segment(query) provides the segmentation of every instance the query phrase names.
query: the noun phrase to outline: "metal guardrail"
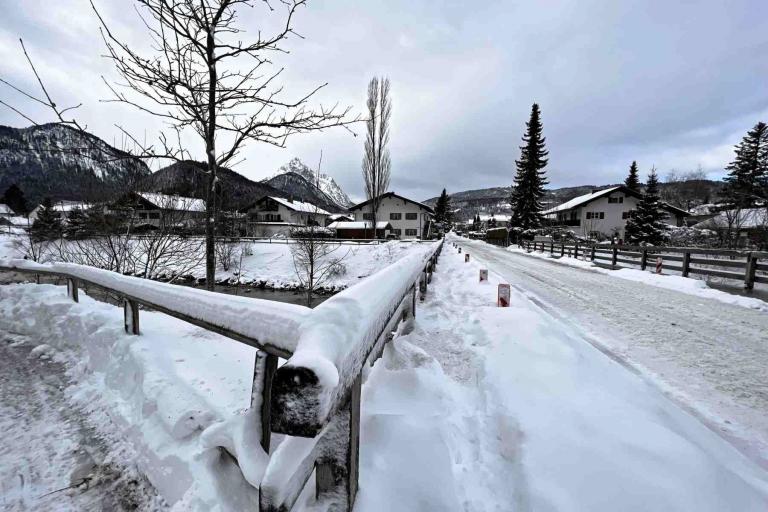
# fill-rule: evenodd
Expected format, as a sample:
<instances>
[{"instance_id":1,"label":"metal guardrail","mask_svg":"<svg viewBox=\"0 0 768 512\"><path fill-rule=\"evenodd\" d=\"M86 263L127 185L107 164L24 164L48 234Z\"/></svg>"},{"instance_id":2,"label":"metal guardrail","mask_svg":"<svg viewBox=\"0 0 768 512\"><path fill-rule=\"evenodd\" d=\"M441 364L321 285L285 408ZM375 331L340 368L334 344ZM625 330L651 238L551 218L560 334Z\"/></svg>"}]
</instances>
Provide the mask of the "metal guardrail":
<instances>
[{"instance_id":1,"label":"metal guardrail","mask_svg":"<svg viewBox=\"0 0 768 512\"><path fill-rule=\"evenodd\" d=\"M349 298L340 295L357 293L366 298L373 290L353 288L366 286L366 280L327 300L314 310L300 306L281 304L278 312L271 310L258 317L259 308L248 307L261 299L225 296L249 316L248 328L234 328L221 320L221 307L210 314L196 314L205 310L206 301L221 302L222 294L164 283L148 282L144 279L73 264L40 265L26 260L0 260L0 270L58 277L66 280L68 297L78 303L80 285L86 284L103 289L123 299L125 332L140 335L139 311L144 306L256 348L250 407L259 408L261 421L261 446L269 455L272 432L313 438L313 448L298 459L290 461L280 460L285 456L297 456L290 450L291 438L285 439L270 460L269 465L292 466L291 472L271 471L268 467L260 487L260 511L290 511L316 468L317 500L333 500L334 510L349 511L353 508L358 485L360 412L360 396L363 367L379 358L399 324L415 316L417 289L423 301L443 244L442 239L426 254L411 262L413 272L401 276L399 263L388 267L392 278L402 277L402 281L387 291L377 290L381 294L390 294L387 301L377 300L368 323L375 328L349 334L344 341L351 356L338 365L339 383L333 390L333 398L325 408L316 400L318 378L306 364L294 364L294 350L307 362L304 339L315 337L326 323L328 311L342 311L349 306ZM266 338L258 335L260 321L269 323ZM277 368L279 357L289 359L285 366ZM283 343L270 342L281 336ZM316 319L303 322L315 313ZM390 275L383 275L391 283Z\"/></svg>"}]
</instances>

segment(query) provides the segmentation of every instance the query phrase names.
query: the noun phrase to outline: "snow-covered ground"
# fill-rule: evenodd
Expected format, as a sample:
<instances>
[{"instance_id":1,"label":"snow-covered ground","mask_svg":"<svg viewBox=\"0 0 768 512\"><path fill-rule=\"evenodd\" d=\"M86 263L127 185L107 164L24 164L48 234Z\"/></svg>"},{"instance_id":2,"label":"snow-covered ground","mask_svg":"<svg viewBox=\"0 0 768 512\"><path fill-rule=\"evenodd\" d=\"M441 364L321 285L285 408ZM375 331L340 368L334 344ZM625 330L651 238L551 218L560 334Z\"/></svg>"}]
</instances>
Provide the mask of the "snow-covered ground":
<instances>
[{"instance_id":1,"label":"snow-covered ground","mask_svg":"<svg viewBox=\"0 0 768 512\"><path fill-rule=\"evenodd\" d=\"M368 373L363 389L358 512L399 511L478 511L538 510L631 511L765 511L768 507L768 473L658 389L656 385L594 346L595 339L566 317L553 315L543 300L514 289L511 308L495 308L497 275L492 274L490 283L478 284L478 248L471 248L473 263L465 264L447 242L425 301L418 305L414 329L388 346L383 356ZM142 336L134 337L122 333L122 310L81 296L81 304L71 303L59 287L29 284L0 286L0 331L51 346L45 352L67 364L73 384L68 393L77 403L88 404L95 423L118 430L139 455L133 460L175 510L255 510L256 492L221 452L203 442L222 420L236 420L248 404L254 355L250 348L156 313L142 313ZM524 258L549 268L553 264L500 251L499 256ZM634 284L592 272L607 282ZM758 311L716 303L751 314ZM566 266L561 272L585 272ZM661 294L670 291L647 287Z\"/></svg>"},{"instance_id":2,"label":"snow-covered ground","mask_svg":"<svg viewBox=\"0 0 768 512\"><path fill-rule=\"evenodd\" d=\"M276 289L293 289L300 286L290 247L284 240L278 240L274 243L258 242L242 242L248 249L242 259L242 267L237 257L235 266L226 271L221 268L217 268L216 276L217 282L236 282L239 277L241 283ZM337 272L330 276L320 286L330 291L336 291L353 285L368 276L399 260L407 254L424 252L428 250L428 243L390 241L382 244L341 244L332 254L332 258L343 257ZM22 238L0 234L0 258L23 258L23 253L20 244ZM204 257L201 252L198 264L190 269L185 266L184 275L200 279L205 279ZM175 267L172 263L162 264L162 275L158 277L168 278L166 270ZM58 260L52 253L49 258L52 262ZM197 249L202 250L202 244Z\"/></svg>"},{"instance_id":3,"label":"snow-covered ground","mask_svg":"<svg viewBox=\"0 0 768 512\"><path fill-rule=\"evenodd\" d=\"M477 241L460 239L460 245L476 259L554 316L583 333L593 343L609 354L652 379L673 398L695 412L761 465L768 468L768 330L768 314L758 300L730 295L691 284L699 281L671 276L657 276L632 270L610 271L592 268L575 268L573 259L554 261L518 251L509 251ZM669 287L660 284L667 280L678 285ZM644 282L632 280L636 276Z\"/></svg>"}]
</instances>

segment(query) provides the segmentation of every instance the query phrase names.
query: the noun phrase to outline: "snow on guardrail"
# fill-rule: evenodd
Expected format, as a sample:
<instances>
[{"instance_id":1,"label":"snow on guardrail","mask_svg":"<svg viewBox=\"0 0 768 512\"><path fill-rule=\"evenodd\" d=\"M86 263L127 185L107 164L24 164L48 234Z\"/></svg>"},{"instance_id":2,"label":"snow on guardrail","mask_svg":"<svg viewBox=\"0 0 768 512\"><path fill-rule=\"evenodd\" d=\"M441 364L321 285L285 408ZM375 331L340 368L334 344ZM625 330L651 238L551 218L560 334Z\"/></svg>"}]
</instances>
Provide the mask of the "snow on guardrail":
<instances>
[{"instance_id":1,"label":"snow on guardrail","mask_svg":"<svg viewBox=\"0 0 768 512\"><path fill-rule=\"evenodd\" d=\"M112 290L150 306L154 306L208 323L257 342L263 347L271 347L287 355L293 352L297 343L299 326L311 311L308 307L254 298L233 296L123 275L111 271L70 263L57 263L43 264L21 259L0 259L0 270L4 267L11 270L68 276Z\"/></svg>"}]
</instances>

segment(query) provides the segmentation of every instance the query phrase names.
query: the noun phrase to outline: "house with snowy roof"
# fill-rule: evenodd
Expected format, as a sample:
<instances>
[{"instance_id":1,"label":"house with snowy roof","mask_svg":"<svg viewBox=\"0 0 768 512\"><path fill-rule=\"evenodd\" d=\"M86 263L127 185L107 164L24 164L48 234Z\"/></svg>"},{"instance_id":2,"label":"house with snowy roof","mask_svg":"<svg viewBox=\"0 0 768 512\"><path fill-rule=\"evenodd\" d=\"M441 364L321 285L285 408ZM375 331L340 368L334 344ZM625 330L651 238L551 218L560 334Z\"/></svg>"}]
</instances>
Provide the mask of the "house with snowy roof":
<instances>
[{"instance_id":1,"label":"house with snowy roof","mask_svg":"<svg viewBox=\"0 0 768 512\"><path fill-rule=\"evenodd\" d=\"M627 221L641 198L642 194L623 185L598 190L579 196L548 210L542 212L546 220L552 225L570 227L579 235L588 238L617 237L622 240L625 236L625 229ZM689 214L684 210L665 203L660 203L666 214L665 223L674 226L682 226L685 217Z\"/></svg>"},{"instance_id":2,"label":"house with snowy roof","mask_svg":"<svg viewBox=\"0 0 768 512\"><path fill-rule=\"evenodd\" d=\"M379 196L379 205L377 215L377 233L379 221L385 221L391 224L391 234L402 239L428 239L431 233L432 219L435 211L427 205L399 195L394 192L388 192ZM353 215L356 222L373 221L373 215L371 209L371 199L350 207L348 211Z\"/></svg>"},{"instance_id":3,"label":"house with snowy roof","mask_svg":"<svg viewBox=\"0 0 768 512\"><path fill-rule=\"evenodd\" d=\"M768 238L768 208L764 206L755 208L727 209L714 213L712 217L692 226L699 229L708 229L725 234L736 241L736 247L746 247L753 246L760 247L765 245Z\"/></svg>"},{"instance_id":4,"label":"house with snowy roof","mask_svg":"<svg viewBox=\"0 0 768 512\"><path fill-rule=\"evenodd\" d=\"M249 236L265 236L269 237L279 234L288 234L291 229L303 226L325 226L330 213L312 203L273 196L265 196L254 203L242 209L241 212L246 214L246 230Z\"/></svg>"},{"instance_id":5,"label":"house with snowy roof","mask_svg":"<svg viewBox=\"0 0 768 512\"><path fill-rule=\"evenodd\" d=\"M105 208L106 213L121 217L132 223L134 227L157 228L161 226L166 226L178 228L191 228L198 227L204 224L206 209L205 201L197 198L151 192L131 192L121 197L114 203Z\"/></svg>"},{"instance_id":6,"label":"house with snowy roof","mask_svg":"<svg viewBox=\"0 0 768 512\"><path fill-rule=\"evenodd\" d=\"M93 207L93 203L78 201L60 200L52 203L52 209L55 215L57 215L60 219L65 220L76 210L83 212L87 211ZM31 211L28 216L31 223L35 221L44 205L40 204Z\"/></svg>"},{"instance_id":7,"label":"house with snowy roof","mask_svg":"<svg viewBox=\"0 0 768 512\"><path fill-rule=\"evenodd\" d=\"M0 203L0 218L9 219L15 215L13 211L8 205L4 203Z\"/></svg>"}]
</instances>

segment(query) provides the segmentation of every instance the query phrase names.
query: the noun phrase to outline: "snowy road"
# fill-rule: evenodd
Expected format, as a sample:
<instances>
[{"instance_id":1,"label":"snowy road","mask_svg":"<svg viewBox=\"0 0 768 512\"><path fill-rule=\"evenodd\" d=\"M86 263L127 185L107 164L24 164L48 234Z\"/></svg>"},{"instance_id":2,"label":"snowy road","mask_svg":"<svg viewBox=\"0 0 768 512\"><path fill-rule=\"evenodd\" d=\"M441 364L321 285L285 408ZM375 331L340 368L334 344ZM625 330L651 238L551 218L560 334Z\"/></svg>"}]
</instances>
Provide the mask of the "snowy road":
<instances>
[{"instance_id":1,"label":"snowy road","mask_svg":"<svg viewBox=\"0 0 768 512\"><path fill-rule=\"evenodd\" d=\"M693 409L761 465L768 468L768 314L763 312L615 277L505 250L477 241L458 239L467 252L554 316L588 334L590 341L654 378L670 394Z\"/></svg>"},{"instance_id":2,"label":"snowy road","mask_svg":"<svg viewBox=\"0 0 768 512\"><path fill-rule=\"evenodd\" d=\"M87 510L151 510L160 507L151 487L144 478L120 462L125 455L120 444L106 439L85 422L81 413L68 402L64 392L68 384L63 365L54 361L45 350L35 349L23 337L9 335L0 339L0 429L4 438L0 450L0 508L4 511L38 510L42 511Z\"/></svg>"}]
</instances>

